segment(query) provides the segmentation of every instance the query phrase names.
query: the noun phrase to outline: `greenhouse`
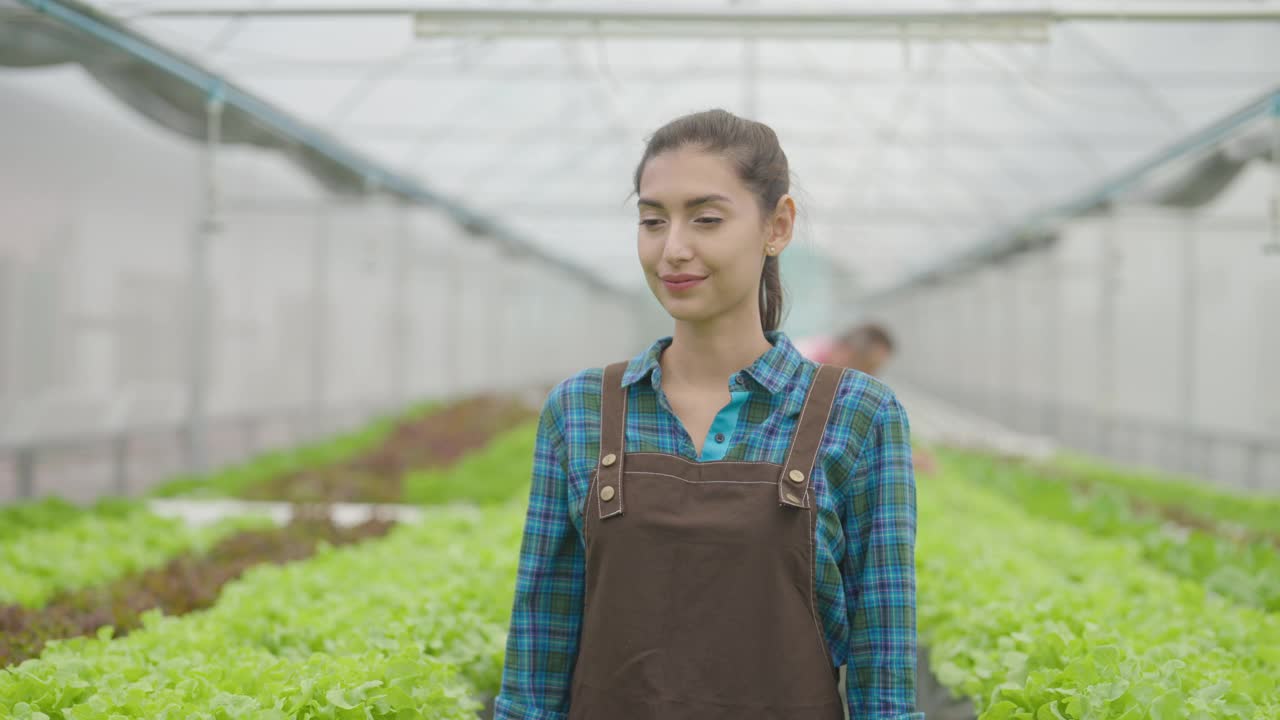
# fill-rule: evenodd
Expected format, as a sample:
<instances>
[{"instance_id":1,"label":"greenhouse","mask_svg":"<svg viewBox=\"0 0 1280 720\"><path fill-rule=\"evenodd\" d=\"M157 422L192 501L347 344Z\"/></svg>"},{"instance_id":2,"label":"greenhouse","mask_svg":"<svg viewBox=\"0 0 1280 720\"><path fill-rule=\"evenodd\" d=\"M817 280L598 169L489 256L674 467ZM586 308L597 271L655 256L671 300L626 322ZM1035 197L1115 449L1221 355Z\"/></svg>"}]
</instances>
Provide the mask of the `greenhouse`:
<instances>
[{"instance_id":1,"label":"greenhouse","mask_svg":"<svg viewBox=\"0 0 1280 720\"><path fill-rule=\"evenodd\" d=\"M657 4L564 0L0 0L0 718L411 718L523 720L922 720L1280 720L1280 2L1257 0L1000 3L725 0Z\"/></svg>"}]
</instances>

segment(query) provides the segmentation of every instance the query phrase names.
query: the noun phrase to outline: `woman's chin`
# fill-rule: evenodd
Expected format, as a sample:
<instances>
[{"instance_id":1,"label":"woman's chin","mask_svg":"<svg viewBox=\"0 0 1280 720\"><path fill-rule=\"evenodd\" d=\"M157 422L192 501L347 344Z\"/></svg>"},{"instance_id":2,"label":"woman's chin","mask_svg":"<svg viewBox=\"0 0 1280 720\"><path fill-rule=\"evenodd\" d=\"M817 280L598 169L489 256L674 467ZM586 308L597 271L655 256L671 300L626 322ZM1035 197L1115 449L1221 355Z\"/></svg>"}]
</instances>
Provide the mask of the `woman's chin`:
<instances>
[{"instance_id":1,"label":"woman's chin","mask_svg":"<svg viewBox=\"0 0 1280 720\"><path fill-rule=\"evenodd\" d=\"M661 302L664 308L673 319L678 321L696 323L704 322L714 316L705 303L682 298L662 298Z\"/></svg>"},{"instance_id":2,"label":"woman's chin","mask_svg":"<svg viewBox=\"0 0 1280 720\"><path fill-rule=\"evenodd\" d=\"M659 283L655 286L651 285L651 290L655 298L659 303L673 318L684 319L682 316L695 312L697 308L703 304L698 299L685 296L676 296Z\"/></svg>"},{"instance_id":3,"label":"woman's chin","mask_svg":"<svg viewBox=\"0 0 1280 720\"><path fill-rule=\"evenodd\" d=\"M668 289L659 281L655 286L651 284L651 289L659 302L667 313L676 321L695 323L703 323L716 317L723 310L717 307L706 294L697 291L691 292L687 290L674 292Z\"/></svg>"}]
</instances>

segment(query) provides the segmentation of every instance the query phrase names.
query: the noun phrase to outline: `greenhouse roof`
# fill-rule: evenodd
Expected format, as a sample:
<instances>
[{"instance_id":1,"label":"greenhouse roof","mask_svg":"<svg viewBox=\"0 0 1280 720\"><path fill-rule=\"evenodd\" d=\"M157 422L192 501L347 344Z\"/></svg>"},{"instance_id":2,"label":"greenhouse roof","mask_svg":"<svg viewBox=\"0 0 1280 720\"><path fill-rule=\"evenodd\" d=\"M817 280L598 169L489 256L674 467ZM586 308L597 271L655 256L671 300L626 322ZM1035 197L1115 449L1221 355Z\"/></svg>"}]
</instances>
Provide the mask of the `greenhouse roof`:
<instances>
[{"instance_id":1,"label":"greenhouse roof","mask_svg":"<svg viewBox=\"0 0 1280 720\"><path fill-rule=\"evenodd\" d=\"M197 114L210 93L243 113L224 127L229 139L293 149L302 164L335 191L381 189L448 208L458 222L512 250L523 247L608 286L637 287L630 178L647 134L679 114L717 106L764 120L777 130L792 163L805 241L855 278L863 291L886 290L969 257L1053 211L1086 212L1112 197L1096 195L1118 177L1136 199L1168 198L1168 180L1147 164L1179 148L1190 165L1210 172L1204 152L1239 137L1227 133L1195 146L1184 142L1245 108L1262 107L1248 122L1275 112L1271 94L1280 82L1280 4L1262 2L1126 2L1119 17L1114 3L1055 3L1027 11L989 3L872 4L706 3L660 11L636 4L537 3L467 6L432 3L191 0L92 0L99 21L149 47L167 49L191 62L190 74L162 71L204 94L171 93L168 117ZM113 73L109 56L54 57L27 36L28 43L0 42L0 66L80 61L105 85L155 82L154 72ZM21 0L48 13L89 8L69 2ZM0 2L0 33L13 24L15 1ZM186 133L198 137L204 125L197 121Z\"/></svg>"}]
</instances>

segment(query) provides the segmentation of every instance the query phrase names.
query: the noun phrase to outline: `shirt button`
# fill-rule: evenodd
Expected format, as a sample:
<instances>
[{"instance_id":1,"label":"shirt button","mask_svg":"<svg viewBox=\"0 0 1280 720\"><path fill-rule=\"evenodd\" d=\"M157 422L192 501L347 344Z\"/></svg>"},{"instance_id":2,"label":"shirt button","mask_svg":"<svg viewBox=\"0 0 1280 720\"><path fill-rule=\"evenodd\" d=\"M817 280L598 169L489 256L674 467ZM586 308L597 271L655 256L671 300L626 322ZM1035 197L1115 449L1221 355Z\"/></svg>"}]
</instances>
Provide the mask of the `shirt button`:
<instances>
[{"instance_id":1,"label":"shirt button","mask_svg":"<svg viewBox=\"0 0 1280 720\"><path fill-rule=\"evenodd\" d=\"M725 437L723 433L717 433L714 437L715 443L722 443L725 441Z\"/></svg>"}]
</instances>

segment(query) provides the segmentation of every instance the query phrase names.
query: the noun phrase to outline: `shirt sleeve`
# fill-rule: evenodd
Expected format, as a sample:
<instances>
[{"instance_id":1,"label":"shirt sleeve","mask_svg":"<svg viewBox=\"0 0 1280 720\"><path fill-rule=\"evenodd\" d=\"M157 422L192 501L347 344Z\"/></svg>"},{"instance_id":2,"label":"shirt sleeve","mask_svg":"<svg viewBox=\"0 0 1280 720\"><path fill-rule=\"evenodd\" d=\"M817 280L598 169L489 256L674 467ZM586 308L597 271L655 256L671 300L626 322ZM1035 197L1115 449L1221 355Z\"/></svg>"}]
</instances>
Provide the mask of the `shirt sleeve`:
<instances>
[{"instance_id":1,"label":"shirt sleeve","mask_svg":"<svg viewBox=\"0 0 1280 720\"><path fill-rule=\"evenodd\" d=\"M846 596L849 600L850 639L846 691L851 717L869 720L923 720L924 714L915 711L917 652L914 551L916 527L916 498L907 415L891 391L875 413L853 470L850 516L845 528L847 552L843 567Z\"/></svg>"},{"instance_id":2,"label":"shirt sleeve","mask_svg":"<svg viewBox=\"0 0 1280 720\"><path fill-rule=\"evenodd\" d=\"M584 587L585 553L570 516L567 465L562 404L557 400L562 387L550 395L540 417L533 461L532 483L518 566L514 604L507 642L501 691L495 703L495 720L566 720L572 675L578 649Z\"/></svg>"}]
</instances>

